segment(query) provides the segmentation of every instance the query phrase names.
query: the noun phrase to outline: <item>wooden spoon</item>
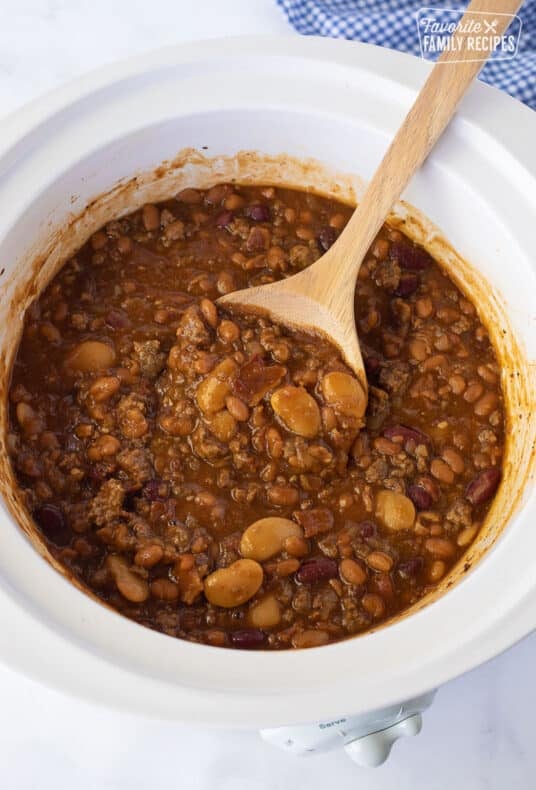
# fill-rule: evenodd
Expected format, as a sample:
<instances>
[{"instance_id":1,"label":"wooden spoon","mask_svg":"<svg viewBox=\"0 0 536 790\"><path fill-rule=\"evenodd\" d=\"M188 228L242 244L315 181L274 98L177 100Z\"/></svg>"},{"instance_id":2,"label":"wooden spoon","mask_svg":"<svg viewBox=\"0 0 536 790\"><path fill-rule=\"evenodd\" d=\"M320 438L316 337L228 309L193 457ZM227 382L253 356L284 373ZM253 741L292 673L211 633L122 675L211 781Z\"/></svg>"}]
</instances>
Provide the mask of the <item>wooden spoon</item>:
<instances>
[{"instance_id":1,"label":"wooden spoon","mask_svg":"<svg viewBox=\"0 0 536 790\"><path fill-rule=\"evenodd\" d=\"M238 307L263 313L278 323L291 327L320 332L335 344L367 393L367 382L354 320L354 295L356 279L364 257L391 209L417 169L423 162L451 119L460 100L483 66L485 60L473 60L475 53L467 49L468 31L457 34L457 48L454 52L447 49L436 64L403 122L344 231L333 246L311 266L290 278L275 283L234 292L220 298L217 304L232 308ZM521 5L520 0L473 0L463 17L461 29L465 31L469 26L465 24L475 12L486 12L486 20L496 14L495 35L501 35L511 21L511 16Z\"/></svg>"}]
</instances>

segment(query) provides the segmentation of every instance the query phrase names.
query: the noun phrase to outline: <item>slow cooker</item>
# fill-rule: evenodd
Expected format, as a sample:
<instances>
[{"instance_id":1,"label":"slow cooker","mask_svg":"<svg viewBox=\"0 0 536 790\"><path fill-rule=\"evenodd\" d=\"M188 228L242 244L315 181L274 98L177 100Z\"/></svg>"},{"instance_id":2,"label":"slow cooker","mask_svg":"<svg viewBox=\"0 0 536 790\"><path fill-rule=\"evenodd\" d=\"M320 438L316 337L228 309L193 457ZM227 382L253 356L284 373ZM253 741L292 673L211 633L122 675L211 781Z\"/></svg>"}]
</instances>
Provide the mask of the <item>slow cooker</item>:
<instances>
[{"instance_id":1,"label":"slow cooker","mask_svg":"<svg viewBox=\"0 0 536 790\"><path fill-rule=\"evenodd\" d=\"M266 738L292 752L303 753L340 744L360 763L381 763L397 736L418 732L421 714L438 686L506 649L536 627L535 443L536 439L536 238L536 114L493 88L477 83L466 98L457 116L393 213L443 263L478 306L499 351L508 416L508 438L503 483L479 538L435 595L412 612L376 632L331 645L301 651L255 652L225 650L176 640L137 625L97 603L58 571L22 509L4 449L1 455L0 551L0 658L15 669L58 688L109 705L184 722L263 729ZM0 140L0 341L2 373L2 419L5 423L5 392L24 310L65 259L104 221L174 193L180 186L205 186L224 180L302 187L355 202L432 66L411 56L362 44L316 39L244 37L197 43L161 51L101 70L31 104L2 122Z\"/></svg>"}]
</instances>

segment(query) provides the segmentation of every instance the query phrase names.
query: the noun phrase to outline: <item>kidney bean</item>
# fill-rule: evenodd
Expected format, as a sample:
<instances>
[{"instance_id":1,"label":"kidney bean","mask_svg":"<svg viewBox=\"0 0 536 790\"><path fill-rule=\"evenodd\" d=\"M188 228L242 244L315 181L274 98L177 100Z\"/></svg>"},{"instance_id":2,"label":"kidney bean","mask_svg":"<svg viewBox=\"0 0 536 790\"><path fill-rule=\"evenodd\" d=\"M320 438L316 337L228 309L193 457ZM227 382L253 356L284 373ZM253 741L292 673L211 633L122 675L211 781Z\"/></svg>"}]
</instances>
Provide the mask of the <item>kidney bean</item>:
<instances>
[{"instance_id":1,"label":"kidney bean","mask_svg":"<svg viewBox=\"0 0 536 790\"><path fill-rule=\"evenodd\" d=\"M479 505L489 500L494 494L499 484L501 477L501 471L495 468L489 468L482 471L467 485L465 493L466 498L474 505Z\"/></svg>"},{"instance_id":2,"label":"kidney bean","mask_svg":"<svg viewBox=\"0 0 536 790\"><path fill-rule=\"evenodd\" d=\"M425 510L429 509L432 503L432 498L429 492L419 485L413 485L408 487L407 492L407 496L411 499L417 510Z\"/></svg>"},{"instance_id":3,"label":"kidney bean","mask_svg":"<svg viewBox=\"0 0 536 790\"><path fill-rule=\"evenodd\" d=\"M319 244L322 249L326 251L333 245L337 238L337 232L335 228L330 226L325 226L327 227L322 228L317 238Z\"/></svg>"},{"instance_id":4,"label":"kidney bean","mask_svg":"<svg viewBox=\"0 0 536 790\"><path fill-rule=\"evenodd\" d=\"M419 286L419 280L417 275L413 273L404 273L401 277L398 285L394 292L395 296L407 297L414 293Z\"/></svg>"},{"instance_id":5,"label":"kidney bean","mask_svg":"<svg viewBox=\"0 0 536 790\"><path fill-rule=\"evenodd\" d=\"M252 629L244 629L233 631L229 634L230 641L233 647L241 649L257 649L263 646L266 640L266 634L262 630L250 628Z\"/></svg>"},{"instance_id":6,"label":"kidney bean","mask_svg":"<svg viewBox=\"0 0 536 790\"><path fill-rule=\"evenodd\" d=\"M402 242L392 242L390 246L389 256L392 260L396 260L403 270L418 271L426 269L433 263L433 259L426 251L419 247Z\"/></svg>"},{"instance_id":7,"label":"kidney bean","mask_svg":"<svg viewBox=\"0 0 536 790\"><path fill-rule=\"evenodd\" d=\"M107 312L105 319L106 324L115 329L124 329L130 326L130 321L127 315L123 311L114 309Z\"/></svg>"},{"instance_id":8,"label":"kidney bean","mask_svg":"<svg viewBox=\"0 0 536 790\"><path fill-rule=\"evenodd\" d=\"M72 533L66 522L64 514L58 507L48 504L44 504L37 509L34 513L34 517L45 537L51 542L60 547L67 545L72 537Z\"/></svg>"},{"instance_id":9,"label":"kidney bean","mask_svg":"<svg viewBox=\"0 0 536 790\"><path fill-rule=\"evenodd\" d=\"M143 488L143 496L150 501L165 500L167 497L167 484L161 478L155 478L146 482Z\"/></svg>"},{"instance_id":10,"label":"kidney bean","mask_svg":"<svg viewBox=\"0 0 536 790\"><path fill-rule=\"evenodd\" d=\"M379 372L381 366L381 362L377 357L371 356L364 356L364 364L367 375L369 377L373 376Z\"/></svg>"},{"instance_id":11,"label":"kidney bean","mask_svg":"<svg viewBox=\"0 0 536 790\"><path fill-rule=\"evenodd\" d=\"M411 441L415 446L420 445L426 445L430 450L432 443L431 438L426 434L417 429L402 425L395 425L384 430L383 435L387 438L394 441L400 441L401 438L405 448Z\"/></svg>"},{"instance_id":12,"label":"kidney bean","mask_svg":"<svg viewBox=\"0 0 536 790\"><path fill-rule=\"evenodd\" d=\"M431 502L437 502L439 498L440 494L440 490L438 484L432 477L425 475L421 475L416 479L415 484L424 489L428 493L431 498Z\"/></svg>"},{"instance_id":13,"label":"kidney bean","mask_svg":"<svg viewBox=\"0 0 536 790\"><path fill-rule=\"evenodd\" d=\"M362 521L358 526L360 536L364 539L371 538L375 536L377 531L377 528L375 523L371 521Z\"/></svg>"},{"instance_id":14,"label":"kidney bean","mask_svg":"<svg viewBox=\"0 0 536 790\"><path fill-rule=\"evenodd\" d=\"M234 213L231 211L224 211L217 217L216 222L216 226L222 228L227 228L231 224L234 219Z\"/></svg>"},{"instance_id":15,"label":"kidney bean","mask_svg":"<svg viewBox=\"0 0 536 790\"><path fill-rule=\"evenodd\" d=\"M303 562L296 573L296 580L303 584L314 584L318 582L329 580L338 576L338 566L335 560L325 557L321 557Z\"/></svg>"},{"instance_id":16,"label":"kidney bean","mask_svg":"<svg viewBox=\"0 0 536 790\"><path fill-rule=\"evenodd\" d=\"M246 216L247 216L254 221L261 222L269 222L271 217L270 213L270 209L265 205L259 204L257 205L250 206L245 209Z\"/></svg>"},{"instance_id":17,"label":"kidney bean","mask_svg":"<svg viewBox=\"0 0 536 790\"><path fill-rule=\"evenodd\" d=\"M417 577L422 570L424 563L423 557L415 557L401 562L397 565L397 571L401 577L407 579Z\"/></svg>"},{"instance_id":18,"label":"kidney bean","mask_svg":"<svg viewBox=\"0 0 536 790\"><path fill-rule=\"evenodd\" d=\"M394 596L395 592L392 580L390 574L385 572L376 572L373 576L370 582L370 587L369 591L377 593L386 601L391 600Z\"/></svg>"}]
</instances>

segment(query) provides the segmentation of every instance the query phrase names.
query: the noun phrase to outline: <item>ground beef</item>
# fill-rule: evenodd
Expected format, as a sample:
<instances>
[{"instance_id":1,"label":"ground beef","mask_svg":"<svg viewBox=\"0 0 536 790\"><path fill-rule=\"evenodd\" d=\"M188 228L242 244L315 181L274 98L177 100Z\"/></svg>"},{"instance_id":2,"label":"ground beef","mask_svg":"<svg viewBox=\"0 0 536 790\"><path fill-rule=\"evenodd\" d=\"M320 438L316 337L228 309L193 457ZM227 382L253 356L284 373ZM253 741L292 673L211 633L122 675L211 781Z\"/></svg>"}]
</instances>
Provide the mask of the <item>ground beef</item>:
<instances>
[{"instance_id":1,"label":"ground beef","mask_svg":"<svg viewBox=\"0 0 536 790\"><path fill-rule=\"evenodd\" d=\"M177 337L181 339L185 345L191 344L195 346L205 344L210 342L210 333L208 328L201 316L197 306L192 306L183 313L177 333Z\"/></svg>"},{"instance_id":2,"label":"ground beef","mask_svg":"<svg viewBox=\"0 0 536 790\"><path fill-rule=\"evenodd\" d=\"M448 510L446 515L446 519L455 525L461 528L465 528L471 526L472 522L472 508L467 500L457 499Z\"/></svg>"},{"instance_id":3,"label":"ground beef","mask_svg":"<svg viewBox=\"0 0 536 790\"><path fill-rule=\"evenodd\" d=\"M303 587L299 588L293 597L292 602L292 606L295 611L299 613L302 612L307 612L311 607L311 596L310 592L307 588Z\"/></svg>"},{"instance_id":4,"label":"ground beef","mask_svg":"<svg viewBox=\"0 0 536 790\"><path fill-rule=\"evenodd\" d=\"M229 565L240 558L239 546L241 537L240 533L234 533L227 536L220 541L220 552L217 561L218 567L225 567Z\"/></svg>"},{"instance_id":5,"label":"ground beef","mask_svg":"<svg viewBox=\"0 0 536 790\"><path fill-rule=\"evenodd\" d=\"M369 401L367 413L367 427L371 430L376 431L380 429L390 412L391 408L389 396L385 390L370 385L369 390Z\"/></svg>"},{"instance_id":6,"label":"ground beef","mask_svg":"<svg viewBox=\"0 0 536 790\"><path fill-rule=\"evenodd\" d=\"M389 467L388 463L384 457L380 457L371 463L366 470L365 475L365 479L369 484L373 484L385 481L389 473Z\"/></svg>"},{"instance_id":7,"label":"ground beef","mask_svg":"<svg viewBox=\"0 0 536 790\"><path fill-rule=\"evenodd\" d=\"M302 269L309 265L313 262L314 258L312 251L307 247L303 245L294 245L289 252L289 258L291 266L294 268Z\"/></svg>"},{"instance_id":8,"label":"ground beef","mask_svg":"<svg viewBox=\"0 0 536 790\"><path fill-rule=\"evenodd\" d=\"M160 351L160 341L156 340L151 340L140 342L134 341L134 352L133 356L138 363L142 374L147 377L153 379L162 371L165 363L166 355Z\"/></svg>"},{"instance_id":9,"label":"ground beef","mask_svg":"<svg viewBox=\"0 0 536 790\"><path fill-rule=\"evenodd\" d=\"M88 515L91 521L99 526L108 525L121 516L123 512L123 504L125 497L125 491L122 484L119 480L113 478L103 483L98 492L92 500L89 508Z\"/></svg>"},{"instance_id":10,"label":"ground beef","mask_svg":"<svg viewBox=\"0 0 536 790\"><path fill-rule=\"evenodd\" d=\"M294 517L302 527L304 532L305 537L309 538L323 533L328 532L332 529L334 521L333 513L328 508L316 508L302 511L295 511Z\"/></svg>"},{"instance_id":11,"label":"ground beef","mask_svg":"<svg viewBox=\"0 0 536 790\"><path fill-rule=\"evenodd\" d=\"M117 463L121 470L133 481L138 484L148 481L154 477L154 470L148 452L144 450L135 448L133 449L126 449L119 453L117 457Z\"/></svg>"},{"instance_id":12,"label":"ground beef","mask_svg":"<svg viewBox=\"0 0 536 790\"><path fill-rule=\"evenodd\" d=\"M399 285L401 274L400 266L395 261L387 259L377 264L372 273L372 278L376 285L379 287L394 291Z\"/></svg>"},{"instance_id":13,"label":"ground beef","mask_svg":"<svg viewBox=\"0 0 536 790\"><path fill-rule=\"evenodd\" d=\"M313 609L317 610L319 616L321 620L328 621L333 611L339 607L339 598L333 589L329 588L325 588L314 596L312 604Z\"/></svg>"},{"instance_id":14,"label":"ground beef","mask_svg":"<svg viewBox=\"0 0 536 790\"><path fill-rule=\"evenodd\" d=\"M401 361L384 364L381 369L379 378L379 382L383 388L393 395L401 395L406 391L410 378L410 373L409 364Z\"/></svg>"}]
</instances>

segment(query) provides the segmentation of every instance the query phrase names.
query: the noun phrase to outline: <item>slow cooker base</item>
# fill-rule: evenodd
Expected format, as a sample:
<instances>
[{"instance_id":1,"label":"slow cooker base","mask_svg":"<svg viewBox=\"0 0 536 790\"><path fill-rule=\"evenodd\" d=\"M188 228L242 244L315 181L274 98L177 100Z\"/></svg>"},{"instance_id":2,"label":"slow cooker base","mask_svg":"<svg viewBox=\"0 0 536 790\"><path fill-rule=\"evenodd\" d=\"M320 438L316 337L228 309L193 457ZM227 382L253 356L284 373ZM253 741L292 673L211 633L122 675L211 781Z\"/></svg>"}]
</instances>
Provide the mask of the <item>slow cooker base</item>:
<instances>
[{"instance_id":1,"label":"slow cooker base","mask_svg":"<svg viewBox=\"0 0 536 790\"><path fill-rule=\"evenodd\" d=\"M344 716L338 719L311 724L261 730L261 736L270 743L292 754L302 756L325 751L342 746L349 757L356 763L364 767L377 767L386 761L395 742L401 737L418 735L422 727L422 712L430 706L436 694L435 690L400 704L369 714L358 716Z\"/></svg>"}]
</instances>

